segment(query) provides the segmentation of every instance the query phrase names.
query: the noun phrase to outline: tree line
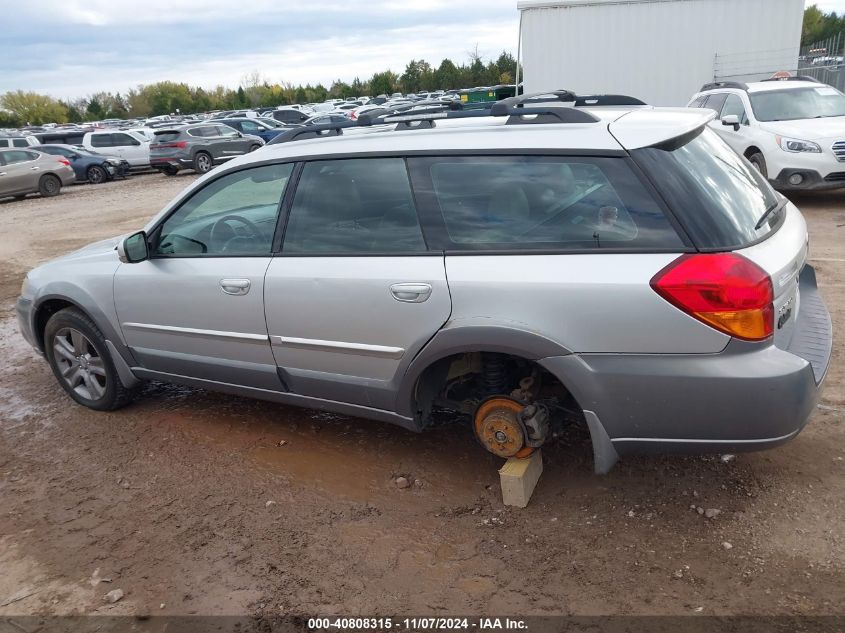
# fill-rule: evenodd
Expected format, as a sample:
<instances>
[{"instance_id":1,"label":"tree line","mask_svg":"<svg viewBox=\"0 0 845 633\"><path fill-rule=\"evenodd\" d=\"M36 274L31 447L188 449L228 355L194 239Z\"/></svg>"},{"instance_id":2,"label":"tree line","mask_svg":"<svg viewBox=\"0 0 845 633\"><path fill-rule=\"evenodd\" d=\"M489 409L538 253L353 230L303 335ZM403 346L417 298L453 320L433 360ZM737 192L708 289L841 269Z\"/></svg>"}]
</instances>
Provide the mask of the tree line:
<instances>
[{"instance_id":1,"label":"tree line","mask_svg":"<svg viewBox=\"0 0 845 633\"><path fill-rule=\"evenodd\" d=\"M803 21L801 44L803 46L808 46L837 35L845 30L845 14L840 16L835 12L825 13L814 4L805 9Z\"/></svg>"},{"instance_id":2,"label":"tree line","mask_svg":"<svg viewBox=\"0 0 845 633\"><path fill-rule=\"evenodd\" d=\"M164 81L139 86L124 93L99 92L76 100L60 100L47 95L19 90L0 95L0 127L17 127L28 124L80 122L113 118L135 118L177 113L187 114L217 110L269 107L298 103L318 103L330 98L342 98L384 94L455 89L513 83L517 62L511 53L502 52L497 59L485 61L475 49L466 63L458 65L446 58L436 68L424 60L411 60L401 75L389 70L378 72L365 81L356 77L350 84L338 79L327 88L319 83L294 86L288 83L271 83L256 71L246 75L236 89L220 86L210 89L169 81Z\"/></svg>"}]
</instances>

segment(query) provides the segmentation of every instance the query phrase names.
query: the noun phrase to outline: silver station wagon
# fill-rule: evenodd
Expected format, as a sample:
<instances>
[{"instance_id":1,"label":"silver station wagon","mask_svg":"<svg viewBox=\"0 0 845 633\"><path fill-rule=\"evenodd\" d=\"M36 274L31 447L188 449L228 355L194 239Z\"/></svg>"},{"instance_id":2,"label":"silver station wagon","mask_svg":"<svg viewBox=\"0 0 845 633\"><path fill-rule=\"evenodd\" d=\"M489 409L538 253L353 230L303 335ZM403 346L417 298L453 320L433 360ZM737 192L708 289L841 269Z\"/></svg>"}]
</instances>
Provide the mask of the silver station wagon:
<instances>
[{"instance_id":1,"label":"silver station wagon","mask_svg":"<svg viewBox=\"0 0 845 633\"><path fill-rule=\"evenodd\" d=\"M487 116L460 112L364 120L328 138L287 138L215 169L192 184L138 233L94 244L30 271L17 306L21 332L46 357L59 383L76 403L107 411L126 405L142 380L167 381L388 422L422 432L442 409L471 424L481 445L501 457L527 456L567 423L584 423L590 430L597 473L609 470L620 455L635 452L732 452L773 447L797 436L815 407L831 354L831 323L807 261L808 232L800 212L706 126L712 115L700 110L608 105L563 91L539 98L518 97L496 104ZM312 137L339 126L303 130Z\"/></svg>"}]
</instances>

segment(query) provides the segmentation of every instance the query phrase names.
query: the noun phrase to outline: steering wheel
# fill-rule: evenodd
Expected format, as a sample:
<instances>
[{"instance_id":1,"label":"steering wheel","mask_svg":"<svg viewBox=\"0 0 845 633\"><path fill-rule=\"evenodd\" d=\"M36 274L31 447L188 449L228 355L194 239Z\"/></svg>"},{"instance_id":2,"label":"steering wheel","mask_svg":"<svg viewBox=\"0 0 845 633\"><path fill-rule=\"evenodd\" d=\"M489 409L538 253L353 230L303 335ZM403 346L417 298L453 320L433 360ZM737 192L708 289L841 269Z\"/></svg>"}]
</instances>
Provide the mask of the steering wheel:
<instances>
[{"instance_id":1,"label":"steering wheel","mask_svg":"<svg viewBox=\"0 0 845 633\"><path fill-rule=\"evenodd\" d=\"M261 231L254 223L239 215L227 215L215 221L211 228L209 236L209 244L215 251L219 245L219 252L224 252L229 242L234 239L245 238L250 239L262 237ZM236 221L244 226L250 233L246 235L238 234L240 232L227 223ZM222 227L225 227L232 234L224 238L221 237Z\"/></svg>"}]
</instances>

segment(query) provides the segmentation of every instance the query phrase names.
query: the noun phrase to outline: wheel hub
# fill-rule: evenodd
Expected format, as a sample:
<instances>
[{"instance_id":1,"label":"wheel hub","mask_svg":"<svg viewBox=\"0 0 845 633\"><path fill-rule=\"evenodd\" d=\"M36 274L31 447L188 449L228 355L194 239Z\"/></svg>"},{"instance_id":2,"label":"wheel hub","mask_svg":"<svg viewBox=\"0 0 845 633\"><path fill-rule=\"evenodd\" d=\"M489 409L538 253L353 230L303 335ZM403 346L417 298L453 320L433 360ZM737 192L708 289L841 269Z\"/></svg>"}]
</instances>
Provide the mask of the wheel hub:
<instances>
[{"instance_id":1,"label":"wheel hub","mask_svg":"<svg viewBox=\"0 0 845 633\"><path fill-rule=\"evenodd\" d=\"M521 403L506 397L495 397L487 400L480 405L475 413L474 427L477 438L486 449L495 455L506 458L513 457L526 457L532 453L534 449L526 445L526 434L525 429L519 418L519 414L523 407Z\"/></svg>"}]
</instances>

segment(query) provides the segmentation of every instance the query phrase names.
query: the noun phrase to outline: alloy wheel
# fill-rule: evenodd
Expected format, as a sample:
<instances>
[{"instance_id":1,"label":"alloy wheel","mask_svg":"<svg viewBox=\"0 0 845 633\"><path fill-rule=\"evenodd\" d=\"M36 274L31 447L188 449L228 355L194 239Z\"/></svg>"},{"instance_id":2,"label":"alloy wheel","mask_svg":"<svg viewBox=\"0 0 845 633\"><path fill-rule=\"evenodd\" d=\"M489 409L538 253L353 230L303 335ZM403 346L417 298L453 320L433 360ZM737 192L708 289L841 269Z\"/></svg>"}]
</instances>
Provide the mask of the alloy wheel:
<instances>
[{"instance_id":1,"label":"alloy wheel","mask_svg":"<svg viewBox=\"0 0 845 633\"><path fill-rule=\"evenodd\" d=\"M70 327L65 327L58 331L53 340L53 354L62 379L70 389L83 398L90 400L98 400L105 395L107 385L106 372L103 360L89 339L80 331Z\"/></svg>"}]
</instances>

